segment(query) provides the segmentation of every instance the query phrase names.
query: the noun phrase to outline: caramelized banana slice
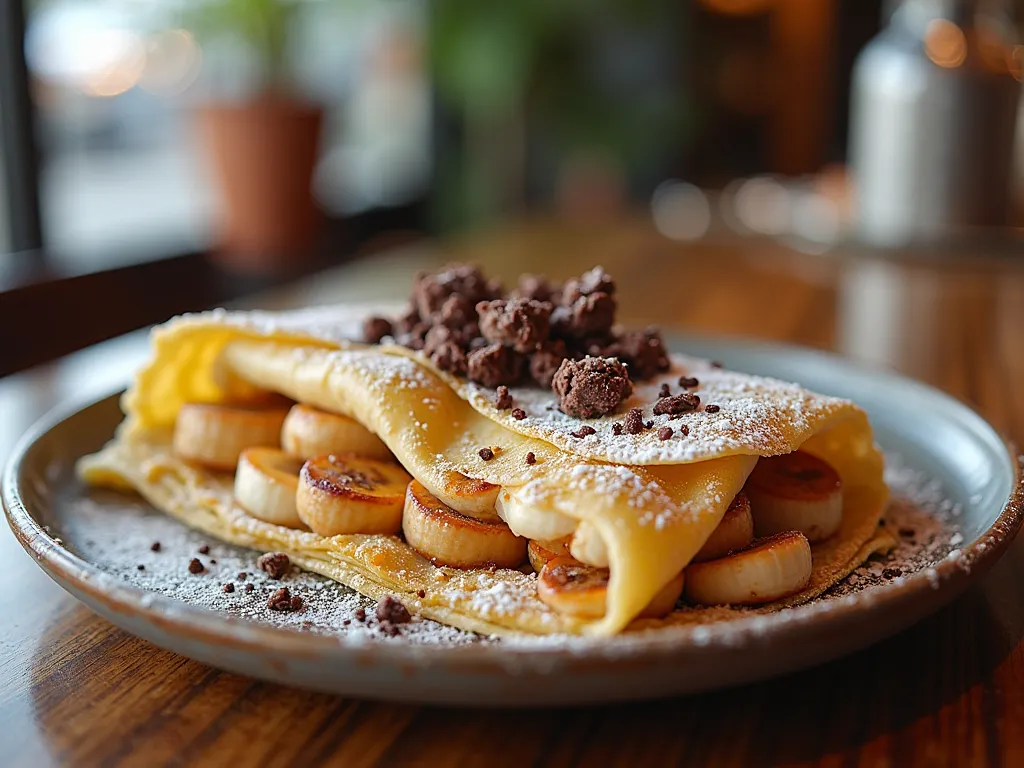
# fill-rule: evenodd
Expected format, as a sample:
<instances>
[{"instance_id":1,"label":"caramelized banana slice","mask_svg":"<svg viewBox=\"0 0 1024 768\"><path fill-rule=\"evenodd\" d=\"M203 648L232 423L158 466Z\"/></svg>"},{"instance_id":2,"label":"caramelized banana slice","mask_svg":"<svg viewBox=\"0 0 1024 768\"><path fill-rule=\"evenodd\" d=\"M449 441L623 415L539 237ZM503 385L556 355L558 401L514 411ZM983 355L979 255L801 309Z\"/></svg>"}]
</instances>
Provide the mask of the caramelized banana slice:
<instances>
[{"instance_id":1,"label":"caramelized banana slice","mask_svg":"<svg viewBox=\"0 0 1024 768\"><path fill-rule=\"evenodd\" d=\"M839 475L827 462L802 451L759 460L748 480L745 489L750 499L756 536L761 537L792 530L801 531L811 543L821 541L836 533L842 521L842 487Z\"/></svg>"},{"instance_id":2,"label":"caramelized banana slice","mask_svg":"<svg viewBox=\"0 0 1024 768\"><path fill-rule=\"evenodd\" d=\"M744 549L750 545L753 539L754 526L749 499L742 490L733 500L719 524L708 538L703 546L693 558L692 562L700 562L717 559L731 552Z\"/></svg>"},{"instance_id":3,"label":"caramelized banana slice","mask_svg":"<svg viewBox=\"0 0 1024 768\"><path fill-rule=\"evenodd\" d=\"M447 506L431 494L417 481L413 480L407 487L402 525L407 542L414 548L436 564L462 568L475 568L492 566L510 568L519 566L525 560L527 541L517 536L501 521L485 521L463 515Z\"/></svg>"},{"instance_id":4,"label":"caramelized banana slice","mask_svg":"<svg viewBox=\"0 0 1024 768\"><path fill-rule=\"evenodd\" d=\"M395 534L401 529L403 498L410 477L399 465L348 455L330 455L309 459L301 469L296 497L296 506L299 518L314 532L327 536L339 534Z\"/></svg>"},{"instance_id":5,"label":"caramelized banana slice","mask_svg":"<svg viewBox=\"0 0 1024 768\"><path fill-rule=\"evenodd\" d=\"M532 567L539 573L547 562L555 557L568 554L568 539L548 542L534 540L530 540L528 544L527 551L528 558Z\"/></svg>"},{"instance_id":6,"label":"caramelized banana slice","mask_svg":"<svg viewBox=\"0 0 1024 768\"><path fill-rule=\"evenodd\" d=\"M538 597L550 607L562 613L588 618L597 619L605 615L609 571L585 565L568 556L559 556L551 559L543 567L538 578ZM658 592L637 618L661 618L671 613L683 590L684 574L680 573Z\"/></svg>"},{"instance_id":7,"label":"caramelized banana slice","mask_svg":"<svg viewBox=\"0 0 1024 768\"><path fill-rule=\"evenodd\" d=\"M356 421L348 417L319 410L299 403L291 408L284 422L281 433L281 446L289 453L303 460L330 454L349 454L384 461L393 460L391 452L379 438Z\"/></svg>"},{"instance_id":8,"label":"caramelized banana slice","mask_svg":"<svg viewBox=\"0 0 1024 768\"><path fill-rule=\"evenodd\" d=\"M685 595L691 602L703 605L752 605L774 601L800 591L809 583L812 566L810 545L805 536L796 530L756 541L749 548L712 561L692 564L686 568Z\"/></svg>"},{"instance_id":9,"label":"caramelized banana slice","mask_svg":"<svg viewBox=\"0 0 1024 768\"><path fill-rule=\"evenodd\" d=\"M497 522L501 520L495 508L500 489L500 486L478 479L471 478L464 474L453 470L445 475L436 486L427 490L447 506L465 515L480 520Z\"/></svg>"},{"instance_id":10,"label":"caramelized banana slice","mask_svg":"<svg viewBox=\"0 0 1024 768\"><path fill-rule=\"evenodd\" d=\"M186 404L180 409L175 425L172 444L173 452L182 458L216 470L233 471L243 450L250 447L277 447L283 422L287 412L279 409L256 409L222 405L202 404Z\"/></svg>"},{"instance_id":11,"label":"caramelized banana slice","mask_svg":"<svg viewBox=\"0 0 1024 768\"><path fill-rule=\"evenodd\" d=\"M302 462L278 449L262 447L246 448L239 458L235 476L234 494L236 503L257 519L293 528L305 528L296 510L296 494Z\"/></svg>"}]
</instances>

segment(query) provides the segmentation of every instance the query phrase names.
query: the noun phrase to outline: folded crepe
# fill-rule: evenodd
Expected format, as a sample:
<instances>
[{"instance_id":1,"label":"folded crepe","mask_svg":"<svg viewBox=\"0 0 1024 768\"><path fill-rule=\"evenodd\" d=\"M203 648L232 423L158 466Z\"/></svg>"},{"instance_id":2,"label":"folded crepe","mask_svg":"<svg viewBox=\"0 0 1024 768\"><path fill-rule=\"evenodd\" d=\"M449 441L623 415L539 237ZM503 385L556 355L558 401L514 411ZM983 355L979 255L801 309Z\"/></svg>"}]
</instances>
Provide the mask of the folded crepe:
<instances>
[{"instance_id":1,"label":"folded crepe","mask_svg":"<svg viewBox=\"0 0 1024 768\"><path fill-rule=\"evenodd\" d=\"M89 484L134 489L156 507L194 528L232 544L284 553L302 567L337 580L370 597L396 596L415 614L468 630L492 635L570 633L610 635L628 628L723 620L745 611L771 611L815 598L892 540L880 523L887 497L882 461L865 414L851 402L809 392L796 385L724 370L704 360L672 354L670 369L640 384L615 413L584 421L561 412L556 394L536 387L511 387L511 395L528 415L520 420L494 406L494 391L439 371L426 357L399 345L360 343L367 308L347 306L279 313L217 311L175 318L152 332L152 357L123 397L124 420L112 441L98 453L80 460L79 474ZM381 438L406 470L430 490L470 481L496 486L499 507L509 525L586 524L596 531L607 549L610 573L604 618L586 619L555 612L537 597L537 575L514 569L458 569L434 565L395 535L338 535L329 537L259 521L232 502L232 477L182 461L170 449L176 416L185 403L237 403L268 389L314 407L353 418ZM720 521L759 459L799 450L824 459L838 471L843 483L843 519L839 533L814 547L812 577L803 592L755 609L679 607L665 619L635 621L652 597L688 564ZM662 441L652 428L633 435L616 426L626 409L638 406L648 420L663 383L675 386L682 375L700 377L702 399L721 408L680 414L671 423L687 437ZM493 460L480 460L482 446L495 448Z\"/></svg>"}]
</instances>

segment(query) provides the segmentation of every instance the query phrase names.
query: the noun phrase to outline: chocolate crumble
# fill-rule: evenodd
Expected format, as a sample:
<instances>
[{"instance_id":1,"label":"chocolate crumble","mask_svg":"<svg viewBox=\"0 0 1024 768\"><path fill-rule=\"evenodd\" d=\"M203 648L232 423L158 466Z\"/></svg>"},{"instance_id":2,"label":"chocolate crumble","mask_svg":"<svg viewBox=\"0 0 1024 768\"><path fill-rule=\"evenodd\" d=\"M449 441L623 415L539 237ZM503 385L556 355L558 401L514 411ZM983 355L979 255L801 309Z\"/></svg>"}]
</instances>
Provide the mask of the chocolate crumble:
<instances>
[{"instance_id":1,"label":"chocolate crumble","mask_svg":"<svg viewBox=\"0 0 1024 768\"><path fill-rule=\"evenodd\" d=\"M282 612L292 612L300 610L303 606L303 600L298 596L292 596L287 587L282 587L272 594L267 603L268 607L272 610Z\"/></svg>"},{"instance_id":2,"label":"chocolate crumble","mask_svg":"<svg viewBox=\"0 0 1024 768\"><path fill-rule=\"evenodd\" d=\"M210 550L210 548L207 544L203 544L198 548L198 552L201 554L208 554Z\"/></svg>"},{"instance_id":3,"label":"chocolate crumble","mask_svg":"<svg viewBox=\"0 0 1024 768\"><path fill-rule=\"evenodd\" d=\"M706 413L717 413L721 410L719 405L714 404L708 404L705 408Z\"/></svg>"},{"instance_id":4,"label":"chocolate crumble","mask_svg":"<svg viewBox=\"0 0 1024 768\"><path fill-rule=\"evenodd\" d=\"M489 461L493 459L495 454L492 449L486 447L479 450L478 454L483 461Z\"/></svg>"},{"instance_id":5,"label":"chocolate crumble","mask_svg":"<svg viewBox=\"0 0 1024 768\"><path fill-rule=\"evenodd\" d=\"M902 570L898 568L887 568L882 571L882 577L886 579L893 579L902 576Z\"/></svg>"},{"instance_id":6,"label":"chocolate crumble","mask_svg":"<svg viewBox=\"0 0 1024 768\"><path fill-rule=\"evenodd\" d=\"M277 580L281 578L289 571L291 563L289 557L283 553L267 553L260 556L257 561L258 567L269 575L271 579Z\"/></svg>"},{"instance_id":7,"label":"chocolate crumble","mask_svg":"<svg viewBox=\"0 0 1024 768\"><path fill-rule=\"evenodd\" d=\"M530 299L515 298L508 300L497 300L476 304L476 310L479 316L479 324L481 335L489 342L507 345L517 352L525 354L533 351L549 337L552 308L551 304Z\"/></svg>"},{"instance_id":8,"label":"chocolate crumble","mask_svg":"<svg viewBox=\"0 0 1024 768\"><path fill-rule=\"evenodd\" d=\"M511 415L514 419L519 420L525 419L527 415L525 411L521 408L516 408L512 410Z\"/></svg>"},{"instance_id":9,"label":"chocolate crumble","mask_svg":"<svg viewBox=\"0 0 1024 768\"><path fill-rule=\"evenodd\" d=\"M250 593L254 591L254 585L251 583L247 583L244 588L245 593Z\"/></svg>"},{"instance_id":10,"label":"chocolate crumble","mask_svg":"<svg viewBox=\"0 0 1024 768\"><path fill-rule=\"evenodd\" d=\"M657 434L658 438L663 441L667 440L671 438L673 433L673 428L668 426L664 426L658 429Z\"/></svg>"},{"instance_id":11,"label":"chocolate crumble","mask_svg":"<svg viewBox=\"0 0 1024 768\"><path fill-rule=\"evenodd\" d=\"M916 535L916 531L914 529L906 528L899 528L898 533L901 537L908 538L912 538Z\"/></svg>"},{"instance_id":12,"label":"chocolate crumble","mask_svg":"<svg viewBox=\"0 0 1024 768\"><path fill-rule=\"evenodd\" d=\"M589 425L584 425L574 432L570 432L571 436L581 439L596 433L596 429Z\"/></svg>"},{"instance_id":13,"label":"chocolate crumble","mask_svg":"<svg viewBox=\"0 0 1024 768\"><path fill-rule=\"evenodd\" d=\"M688 389L695 388L699 386L699 380L694 377L681 376L678 381L679 386Z\"/></svg>"},{"instance_id":14,"label":"chocolate crumble","mask_svg":"<svg viewBox=\"0 0 1024 768\"><path fill-rule=\"evenodd\" d=\"M417 597L421 599L425 598L426 594L424 590L422 589L421 589L417 591Z\"/></svg>"},{"instance_id":15,"label":"chocolate crumble","mask_svg":"<svg viewBox=\"0 0 1024 768\"><path fill-rule=\"evenodd\" d=\"M694 410L699 406L700 400L698 396L688 392L684 392L676 395L659 399L655 405L653 411L655 415L674 415L689 412Z\"/></svg>"},{"instance_id":16,"label":"chocolate crumble","mask_svg":"<svg viewBox=\"0 0 1024 768\"><path fill-rule=\"evenodd\" d=\"M392 323L388 319L381 317L375 316L365 319L363 326L363 337L365 342L372 344L378 344L384 337L392 335L393 331Z\"/></svg>"},{"instance_id":17,"label":"chocolate crumble","mask_svg":"<svg viewBox=\"0 0 1024 768\"><path fill-rule=\"evenodd\" d=\"M240 581L244 581L246 580L248 576L247 572L242 571L237 574L236 578Z\"/></svg>"},{"instance_id":18,"label":"chocolate crumble","mask_svg":"<svg viewBox=\"0 0 1024 768\"><path fill-rule=\"evenodd\" d=\"M161 549L161 543L158 541L156 541L152 543L150 547L151 551L155 552L159 552Z\"/></svg>"},{"instance_id":19,"label":"chocolate crumble","mask_svg":"<svg viewBox=\"0 0 1024 768\"><path fill-rule=\"evenodd\" d=\"M661 397L667 397L671 396L671 391L670 387L667 383L663 383L660 388L659 395Z\"/></svg>"},{"instance_id":20,"label":"chocolate crumble","mask_svg":"<svg viewBox=\"0 0 1024 768\"><path fill-rule=\"evenodd\" d=\"M493 343L473 351L467 357L467 373L470 380L487 387L495 388L500 385L515 384L520 377L525 359L515 351L498 343Z\"/></svg>"},{"instance_id":21,"label":"chocolate crumble","mask_svg":"<svg viewBox=\"0 0 1024 768\"><path fill-rule=\"evenodd\" d=\"M534 465L536 462L536 457L534 452L528 452L525 457L525 463L528 465Z\"/></svg>"},{"instance_id":22,"label":"chocolate crumble","mask_svg":"<svg viewBox=\"0 0 1024 768\"><path fill-rule=\"evenodd\" d=\"M624 420L624 429L628 434L635 435L643 431L644 427L644 423L642 417L642 412L640 408L632 408L627 413Z\"/></svg>"},{"instance_id":23,"label":"chocolate crumble","mask_svg":"<svg viewBox=\"0 0 1024 768\"><path fill-rule=\"evenodd\" d=\"M234 584L230 583L225 583L222 588L224 593L232 593L236 590Z\"/></svg>"},{"instance_id":24,"label":"chocolate crumble","mask_svg":"<svg viewBox=\"0 0 1024 768\"><path fill-rule=\"evenodd\" d=\"M514 402L507 386L503 385L497 387L496 394L495 407L499 410L507 410L512 408Z\"/></svg>"},{"instance_id":25,"label":"chocolate crumble","mask_svg":"<svg viewBox=\"0 0 1024 768\"><path fill-rule=\"evenodd\" d=\"M360 622L365 622L366 618L366 613L364 608L360 607L355 610L354 615L355 619Z\"/></svg>"},{"instance_id":26,"label":"chocolate crumble","mask_svg":"<svg viewBox=\"0 0 1024 768\"><path fill-rule=\"evenodd\" d=\"M411 616L404 604L394 597L390 595L385 595L378 603L376 607L376 616L379 622L388 622L393 625L405 623L411 621Z\"/></svg>"},{"instance_id":27,"label":"chocolate crumble","mask_svg":"<svg viewBox=\"0 0 1024 768\"><path fill-rule=\"evenodd\" d=\"M622 401L632 393L632 385L625 364L614 358L588 358L578 361L567 359L563 361L556 374L552 386L559 398L562 411L577 418L594 418L614 411Z\"/></svg>"},{"instance_id":28,"label":"chocolate crumble","mask_svg":"<svg viewBox=\"0 0 1024 768\"><path fill-rule=\"evenodd\" d=\"M205 567L200 560L196 558L192 558L188 565L188 569L189 573L195 575L203 573L205 571Z\"/></svg>"},{"instance_id":29,"label":"chocolate crumble","mask_svg":"<svg viewBox=\"0 0 1024 768\"><path fill-rule=\"evenodd\" d=\"M137 565L137 570L142 571L146 570L145 569L145 565L141 564Z\"/></svg>"},{"instance_id":30,"label":"chocolate crumble","mask_svg":"<svg viewBox=\"0 0 1024 768\"><path fill-rule=\"evenodd\" d=\"M621 422L616 422L612 424L612 430L614 435L619 436L623 434L623 426Z\"/></svg>"}]
</instances>

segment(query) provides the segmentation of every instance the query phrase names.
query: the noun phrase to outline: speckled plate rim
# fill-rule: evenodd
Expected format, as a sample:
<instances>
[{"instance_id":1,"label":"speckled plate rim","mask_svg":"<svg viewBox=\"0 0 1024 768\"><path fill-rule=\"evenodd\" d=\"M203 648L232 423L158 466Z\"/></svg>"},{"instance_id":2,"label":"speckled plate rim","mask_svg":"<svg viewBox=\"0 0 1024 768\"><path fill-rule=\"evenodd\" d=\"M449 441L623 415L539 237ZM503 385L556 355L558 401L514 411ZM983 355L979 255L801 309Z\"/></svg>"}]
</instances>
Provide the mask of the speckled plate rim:
<instances>
[{"instance_id":1,"label":"speckled plate rim","mask_svg":"<svg viewBox=\"0 0 1024 768\"><path fill-rule=\"evenodd\" d=\"M24 498L18 480L30 448L46 434L80 411L119 396L119 392L84 404L63 405L41 418L19 441L5 467L0 494L9 524L22 546L50 576L62 586L71 585L113 614L142 615L162 630L199 643L263 653L268 651L301 659L327 659L350 652L357 663L373 660L373 664L430 666L470 673L500 670L517 673L568 674L599 664L664 663L684 655L701 655L716 650L750 648L792 642L813 627L821 636L834 636L875 611L907 609L919 602L933 606L926 611L910 610L916 619L954 598L1002 556L1019 530L1024 514L1024 456L968 405L931 387L883 369L874 369L832 354L811 349L735 338L680 336L742 354L745 348L792 356L813 356L831 364L862 372L873 370L908 389L965 410L1000 441L1014 470L1014 486L997 518L973 541L961 547L960 559L939 561L928 574L920 570L896 583L881 584L847 596L793 608L768 616L756 616L700 627L679 627L574 644L570 650L551 644L486 644L458 647L353 641L345 637L326 636L269 626L219 614L124 584L62 547L33 515ZM820 654L820 662L850 651L853 647ZM881 633L858 648L889 633Z\"/></svg>"}]
</instances>

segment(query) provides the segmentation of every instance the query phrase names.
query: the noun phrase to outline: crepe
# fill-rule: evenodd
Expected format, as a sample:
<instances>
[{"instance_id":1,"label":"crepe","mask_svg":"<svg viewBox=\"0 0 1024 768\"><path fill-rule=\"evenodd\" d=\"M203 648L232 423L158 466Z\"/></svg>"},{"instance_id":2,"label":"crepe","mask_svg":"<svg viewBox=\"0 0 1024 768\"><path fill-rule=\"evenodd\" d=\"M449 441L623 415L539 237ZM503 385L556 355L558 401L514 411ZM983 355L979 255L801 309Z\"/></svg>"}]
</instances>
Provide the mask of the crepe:
<instances>
[{"instance_id":1,"label":"crepe","mask_svg":"<svg viewBox=\"0 0 1024 768\"><path fill-rule=\"evenodd\" d=\"M554 393L534 388L511 389L528 416L518 421L493 406L493 392L438 371L422 356L398 346L357 344L366 308L330 307L282 314L213 312L176 318L153 331L153 356L122 399L126 417L109 446L80 462L80 474L87 483L133 487L157 507L188 524L231 543L288 554L298 565L336 579L371 597L397 594L414 613L465 629L499 635L511 632L613 634L627 628L652 597L692 559L719 522L759 458L803 450L827 460L843 478L843 528L831 540L815 547L812 580L803 592L759 611L800 603L820 594L890 540L878 527L887 498L882 461L865 414L851 402L805 391L796 385L722 370L703 360L672 355L670 371L638 386L616 414L584 422L559 412ZM232 504L230 479L177 460L168 447L177 411L187 402L220 403L252 396L257 390L271 390L307 404L352 417L379 436L411 475L430 489L461 476L501 486L502 499L533 516L563 516L595 527L607 547L611 572L605 617L590 621L554 612L536 597L536 576L513 570L460 570L434 566L397 537L377 535L320 536L258 521ZM699 375L703 400L720 405L718 413L699 411L680 415L671 423L689 428L687 439L659 441L652 431L614 435L613 426L627 407L642 407L647 419L661 383L675 381L682 375ZM687 608L662 621L668 624L733 614L728 610ZM478 454L483 445L497 448L494 460L484 462ZM571 436L585 422L596 432L583 438ZM523 459L530 451L538 461L530 466Z\"/></svg>"}]
</instances>

